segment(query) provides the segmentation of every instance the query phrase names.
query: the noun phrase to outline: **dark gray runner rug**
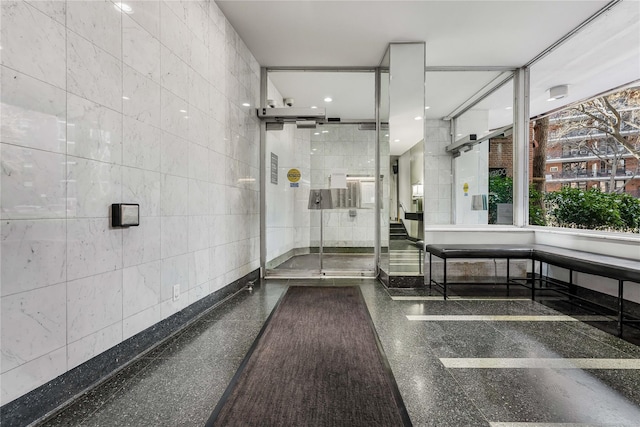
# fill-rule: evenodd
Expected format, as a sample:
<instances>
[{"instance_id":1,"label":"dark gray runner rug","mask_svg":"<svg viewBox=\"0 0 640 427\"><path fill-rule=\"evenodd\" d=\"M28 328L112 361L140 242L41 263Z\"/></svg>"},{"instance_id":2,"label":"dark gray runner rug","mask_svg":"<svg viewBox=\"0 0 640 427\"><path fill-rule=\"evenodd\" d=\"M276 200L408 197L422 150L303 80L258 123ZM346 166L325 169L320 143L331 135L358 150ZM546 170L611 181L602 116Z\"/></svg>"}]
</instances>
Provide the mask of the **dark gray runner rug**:
<instances>
[{"instance_id":1,"label":"dark gray runner rug","mask_svg":"<svg viewBox=\"0 0 640 427\"><path fill-rule=\"evenodd\" d=\"M359 287L291 287L277 305L208 421L207 426L385 426L412 426L374 328Z\"/></svg>"}]
</instances>

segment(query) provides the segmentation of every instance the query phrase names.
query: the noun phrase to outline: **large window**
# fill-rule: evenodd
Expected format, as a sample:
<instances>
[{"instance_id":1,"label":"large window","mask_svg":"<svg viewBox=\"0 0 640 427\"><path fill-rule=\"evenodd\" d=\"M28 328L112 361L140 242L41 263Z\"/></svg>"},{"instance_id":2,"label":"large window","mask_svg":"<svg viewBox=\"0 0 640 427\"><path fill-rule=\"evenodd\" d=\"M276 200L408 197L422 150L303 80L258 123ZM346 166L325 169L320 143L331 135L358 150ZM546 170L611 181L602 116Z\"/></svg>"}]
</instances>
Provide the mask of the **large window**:
<instances>
[{"instance_id":1,"label":"large window","mask_svg":"<svg viewBox=\"0 0 640 427\"><path fill-rule=\"evenodd\" d=\"M640 232L640 127L640 87L632 87L620 91L603 95L580 104L570 106L549 116L533 121L531 131L531 178L532 191L538 202L530 203L536 214L530 216L530 223L537 225L636 233Z\"/></svg>"},{"instance_id":2,"label":"large window","mask_svg":"<svg viewBox=\"0 0 640 427\"><path fill-rule=\"evenodd\" d=\"M508 225L513 224L513 137L511 132L513 120L513 79L504 81L484 99L454 119L456 142L452 145L459 148L454 153L453 166L454 170L455 222L459 224L495 224Z\"/></svg>"}]
</instances>

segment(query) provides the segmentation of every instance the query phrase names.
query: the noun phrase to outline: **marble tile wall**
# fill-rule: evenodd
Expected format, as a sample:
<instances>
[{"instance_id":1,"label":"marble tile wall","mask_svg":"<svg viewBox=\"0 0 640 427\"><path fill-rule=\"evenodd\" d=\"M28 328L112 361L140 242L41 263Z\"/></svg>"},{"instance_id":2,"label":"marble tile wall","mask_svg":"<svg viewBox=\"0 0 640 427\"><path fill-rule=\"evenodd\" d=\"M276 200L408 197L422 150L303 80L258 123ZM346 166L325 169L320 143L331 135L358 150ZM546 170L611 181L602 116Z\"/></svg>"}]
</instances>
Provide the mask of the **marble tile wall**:
<instances>
[{"instance_id":1,"label":"marble tile wall","mask_svg":"<svg viewBox=\"0 0 640 427\"><path fill-rule=\"evenodd\" d=\"M1 10L1 204L1 405L13 400L259 267L259 128L254 109L259 100L259 65L213 1L130 1L131 13L122 13L112 1L2 1ZM110 204L121 202L140 203L141 226L118 230L110 227ZM173 285L180 284L180 298L173 301Z\"/></svg>"},{"instance_id":2,"label":"marble tile wall","mask_svg":"<svg viewBox=\"0 0 640 427\"><path fill-rule=\"evenodd\" d=\"M452 198L453 186L452 156L444 150L450 143L450 125L448 121L434 120L427 120L426 124L424 166L425 171L424 200L424 225L452 224Z\"/></svg>"}]
</instances>

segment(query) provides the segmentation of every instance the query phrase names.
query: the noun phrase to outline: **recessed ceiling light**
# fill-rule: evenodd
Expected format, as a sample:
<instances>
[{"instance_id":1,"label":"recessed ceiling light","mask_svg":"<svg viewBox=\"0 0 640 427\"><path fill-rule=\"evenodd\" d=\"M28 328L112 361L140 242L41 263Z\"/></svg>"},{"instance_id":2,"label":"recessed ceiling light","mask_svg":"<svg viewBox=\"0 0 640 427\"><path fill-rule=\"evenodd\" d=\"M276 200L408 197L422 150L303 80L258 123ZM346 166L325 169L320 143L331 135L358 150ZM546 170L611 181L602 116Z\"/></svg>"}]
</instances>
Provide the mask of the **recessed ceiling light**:
<instances>
[{"instance_id":1,"label":"recessed ceiling light","mask_svg":"<svg viewBox=\"0 0 640 427\"><path fill-rule=\"evenodd\" d=\"M455 136L462 136L462 134L458 134Z\"/></svg>"},{"instance_id":2,"label":"recessed ceiling light","mask_svg":"<svg viewBox=\"0 0 640 427\"><path fill-rule=\"evenodd\" d=\"M320 135L320 133L318 132L314 132L314 135ZM315 150L315 149L314 148L314 150Z\"/></svg>"},{"instance_id":3,"label":"recessed ceiling light","mask_svg":"<svg viewBox=\"0 0 640 427\"><path fill-rule=\"evenodd\" d=\"M420 120L423 118L421 116L418 116L414 117L414 120Z\"/></svg>"},{"instance_id":4,"label":"recessed ceiling light","mask_svg":"<svg viewBox=\"0 0 640 427\"><path fill-rule=\"evenodd\" d=\"M389 137L389 134L385 134L385 137Z\"/></svg>"},{"instance_id":5,"label":"recessed ceiling light","mask_svg":"<svg viewBox=\"0 0 640 427\"><path fill-rule=\"evenodd\" d=\"M431 107L429 106L425 106L425 110L429 109Z\"/></svg>"},{"instance_id":6,"label":"recessed ceiling light","mask_svg":"<svg viewBox=\"0 0 640 427\"><path fill-rule=\"evenodd\" d=\"M326 130L323 130L322 133L327 133L330 131Z\"/></svg>"},{"instance_id":7,"label":"recessed ceiling light","mask_svg":"<svg viewBox=\"0 0 640 427\"><path fill-rule=\"evenodd\" d=\"M251 106L250 105L250 104L245 102L245 103L242 104L242 106L247 107Z\"/></svg>"},{"instance_id":8,"label":"recessed ceiling light","mask_svg":"<svg viewBox=\"0 0 640 427\"><path fill-rule=\"evenodd\" d=\"M183 109L179 110L181 113L186 113L187 111Z\"/></svg>"},{"instance_id":9,"label":"recessed ceiling light","mask_svg":"<svg viewBox=\"0 0 640 427\"><path fill-rule=\"evenodd\" d=\"M127 100L131 99L130 98L126 96L123 96L122 99Z\"/></svg>"},{"instance_id":10,"label":"recessed ceiling light","mask_svg":"<svg viewBox=\"0 0 640 427\"><path fill-rule=\"evenodd\" d=\"M129 14L133 12L133 11L132 7L127 4L119 2L118 2L114 4L115 9L121 12L123 12Z\"/></svg>"},{"instance_id":11,"label":"recessed ceiling light","mask_svg":"<svg viewBox=\"0 0 640 427\"><path fill-rule=\"evenodd\" d=\"M313 109L317 109L317 106L312 106L309 108Z\"/></svg>"},{"instance_id":12,"label":"recessed ceiling light","mask_svg":"<svg viewBox=\"0 0 640 427\"><path fill-rule=\"evenodd\" d=\"M513 107L511 106L509 106L504 108L507 110L511 110Z\"/></svg>"},{"instance_id":13,"label":"recessed ceiling light","mask_svg":"<svg viewBox=\"0 0 640 427\"><path fill-rule=\"evenodd\" d=\"M400 142L400 139L395 139L394 142Z\"/></svg>"},{"instance_id":14,"label":"recessed ceiling light","mask_svg":"<svg viewBox=\"0 0 640 427\"><path fill-rule=\"evenodd\" d=\"M185 119L188 119L190 117L188 116L184 116Z\"/></svg>"},{"instance_id":15,"label":"recessed ceiling light","mask_svg":"<svg viewBox=\"0 0 640 427\"><path fill-rule=\"evenodd\" d=\"M325 97L324 100L324 102L332 102L332 98L330 97Z\"/></svg>"}]
</instances>

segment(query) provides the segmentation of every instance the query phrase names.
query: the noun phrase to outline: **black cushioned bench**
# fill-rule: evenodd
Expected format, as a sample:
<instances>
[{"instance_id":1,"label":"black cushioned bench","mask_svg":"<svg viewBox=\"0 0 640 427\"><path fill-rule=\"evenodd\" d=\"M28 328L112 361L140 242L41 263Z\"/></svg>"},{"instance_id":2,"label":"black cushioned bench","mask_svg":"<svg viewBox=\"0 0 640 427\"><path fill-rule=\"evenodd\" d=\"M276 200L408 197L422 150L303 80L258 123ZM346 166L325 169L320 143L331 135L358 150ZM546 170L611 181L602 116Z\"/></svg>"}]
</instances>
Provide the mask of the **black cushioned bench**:
<instances>
[{"instance_id":1,"label":"black cushioned bench","mask_svg":"<svg viewBox=\"0 0 640 427\"><path fill-rule=\"evenodd\" d=\"M637 323L637 321L624 319L623 303L624 281L630 281L640 283L640 261L633 259L597 254L589 252L544 245L516 245L494 244L487 245L471 244L428 244L425 249L429 254L429 283L442 287L445 300L447 296L447 259L476 259L483 258L507 260L507 286L511 283L524 284L511 280L509 273L509 259L527 259L532 261L532 272L526 281L531 290L531 298L535 300L535 281L548 282L542 276L542 263L548 264L568 269L570 274L569 285L573 286L573 272L575 271L614 279L618 281L617 311L618 335L622 335L622 327L624 323ZM441 258L444 263L444 275L441 283L434 280L432 274L432 255ZM540 276L536 279L535 270L535 261L540 263Z\"/></svg>"}]
</instances>

